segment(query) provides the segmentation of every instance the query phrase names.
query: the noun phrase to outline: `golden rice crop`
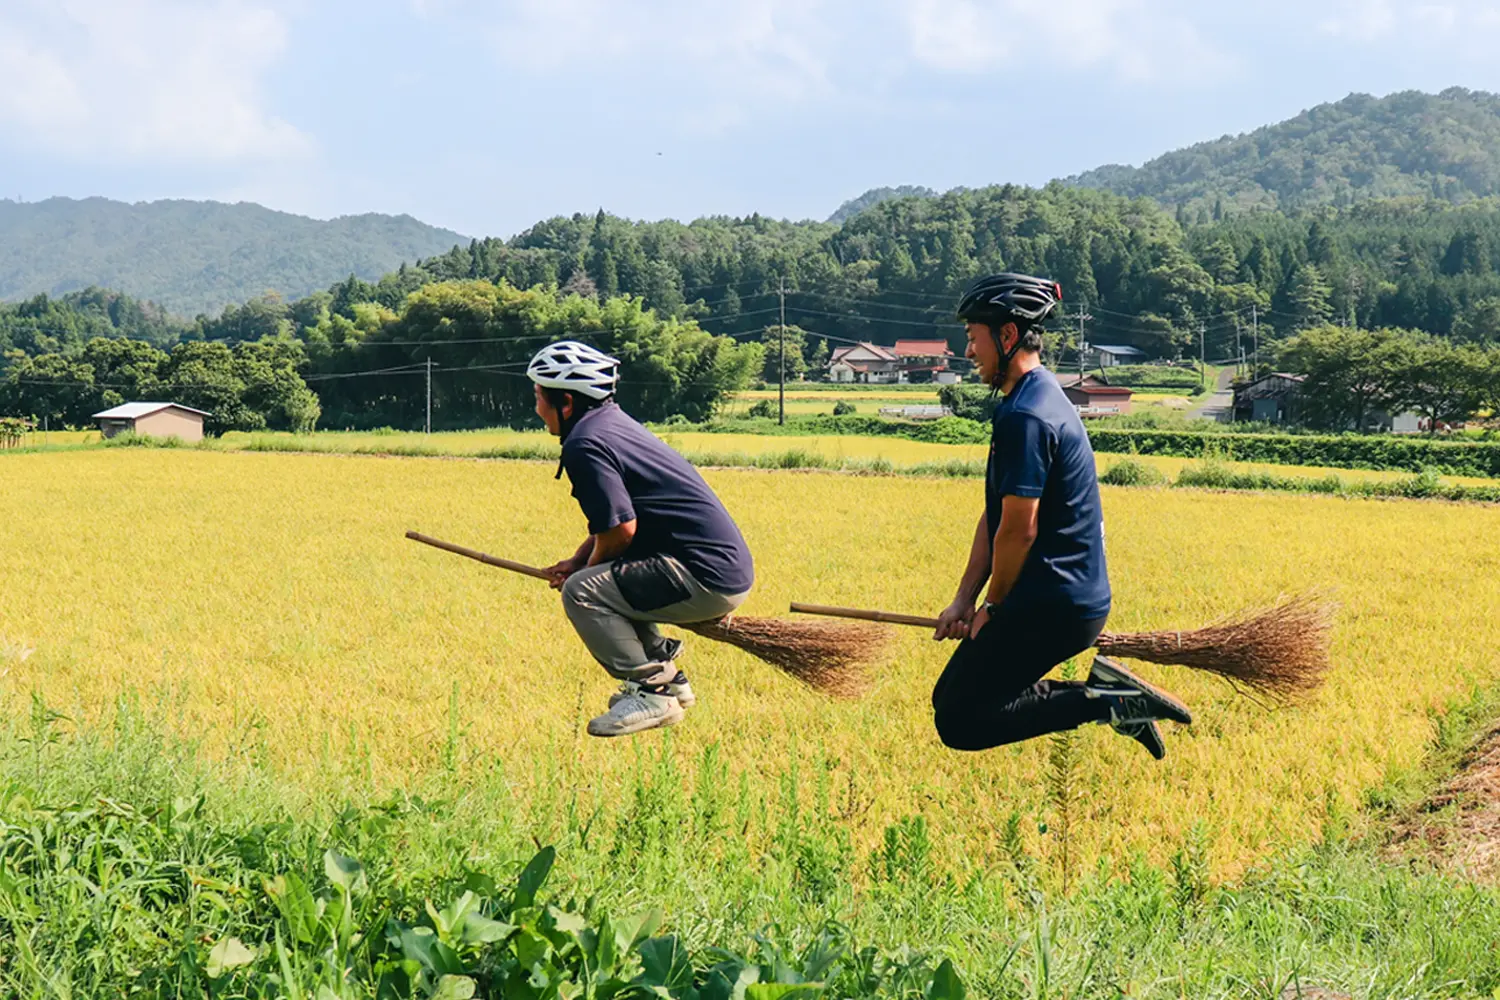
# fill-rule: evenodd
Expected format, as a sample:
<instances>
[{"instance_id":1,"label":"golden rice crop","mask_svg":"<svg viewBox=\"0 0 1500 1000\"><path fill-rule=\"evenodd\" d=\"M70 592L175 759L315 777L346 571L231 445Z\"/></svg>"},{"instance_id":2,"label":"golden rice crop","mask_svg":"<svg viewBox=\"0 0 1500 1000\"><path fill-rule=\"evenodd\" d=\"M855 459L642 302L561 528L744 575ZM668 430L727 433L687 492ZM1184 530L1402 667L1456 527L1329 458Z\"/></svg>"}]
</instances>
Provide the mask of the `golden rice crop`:
<instances>
[{"instance_id":1,"label":"golden rice crop","mask_svg":"<svg viewBox=\"0 0 1500 1000\"><path fill-rule=\"evenodd\" d=\"M704 747L715 743L753 803L750 838L773 830L778 774L790 756L827 765L831 805L858 844L871 845L891 820L925 814L941 855L955 867L986 863L1012 810L1039 849L1053 809L1045 789L1047 740L970 756L943 749L932 731L928 693L949 648L905 631L867 701L834 704L731 649L692 639L688 662L701 702L674 731L601 742L580 735L613 686L582 650L546 586L406 542L409 527L527 562L548 562L571 550L585 529L550 464L124 449L0 457L0 514L12 538L0 563L0 701L19 713L33 689L83 723L132 691L210 754L270 761L306 789L387 791L451 766L503 771L520 801L572 788L607 812L624 807L621 791L645 748L666 744L688 772ZM1169 733L1169 757L1161 765L1102 726L1084 730L1072 835L1076 857L1124 859L1138 849L1161 861L1202 821L1220 872L1278 846L1316 836L1330 795L1348 806L1389 774L1416 766L1434 729L1430 714L1500 675L1500 509L1475 505L1107 488L1104 495L1117 631L1191 625L1298 590L1327 587L1345 608L1334 635L1334 671L1308 705L1268 713L1201 673L1142 666L1193 706L1196 725ZM978 482L727 470L707 474L750 538L761 579L745 613L778 615L794 599L934 613L950 596L980 502Z\"/></svg>"}]
</instances>

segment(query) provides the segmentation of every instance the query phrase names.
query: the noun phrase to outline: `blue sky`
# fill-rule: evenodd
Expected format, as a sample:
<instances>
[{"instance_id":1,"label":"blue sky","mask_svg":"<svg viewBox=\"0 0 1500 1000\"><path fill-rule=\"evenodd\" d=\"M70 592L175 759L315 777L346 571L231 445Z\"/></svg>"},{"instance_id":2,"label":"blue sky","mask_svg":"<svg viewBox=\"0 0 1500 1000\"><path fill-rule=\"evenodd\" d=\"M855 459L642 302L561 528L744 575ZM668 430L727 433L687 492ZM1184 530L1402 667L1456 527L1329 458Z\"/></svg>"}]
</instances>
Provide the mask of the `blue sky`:
<instances>
[{"instance_id":1,"label":"blue sky","mask_svg":"<svg viewBox=\"0 0 1500 1000\"><path fill-rule=\"evenodd\" d=\"M750 213L817 219L871 186L911 183L942 189L1009 181L1036 184L1110 162L1138 163L1169 149L1268 123L1348 93L1460 87L1500 91L1500 2L1398 3L1382 0L1264 0L1251 4L1132 0L372 0L363 3L291 0L0 0L0 198L101 195L130 201L177 197L247 200L322 218L366 211L403 212L468 235L512 235L540 217L599 208L638 218Z\"/></svg>"}]
</instances>

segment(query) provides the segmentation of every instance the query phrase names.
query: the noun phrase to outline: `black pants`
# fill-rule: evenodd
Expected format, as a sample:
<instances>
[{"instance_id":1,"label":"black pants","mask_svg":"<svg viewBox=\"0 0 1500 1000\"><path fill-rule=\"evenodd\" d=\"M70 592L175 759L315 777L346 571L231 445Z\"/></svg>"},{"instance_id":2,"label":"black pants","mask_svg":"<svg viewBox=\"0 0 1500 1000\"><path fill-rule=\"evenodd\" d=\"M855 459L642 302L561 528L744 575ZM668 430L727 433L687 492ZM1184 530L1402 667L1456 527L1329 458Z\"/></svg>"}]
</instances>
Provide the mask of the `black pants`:
<instances>
[{"instance_id":1,"label":"black pants","mask_svg":"<svg viewBox=\"0 0 1500 1000\"><path fill-rule=\"evenodd\" d=\"M1011 609L1003 605L975 639L963 639L936 684L932 697L936 728L943 743L953 749L979 751L1109 718L1108 708L1101 700L1087 698L1082 682L1041 680L1051 668L1091 647L1103 629L1107 616L1084 620L1064 610Z\"/></svg>"}]
</instances>

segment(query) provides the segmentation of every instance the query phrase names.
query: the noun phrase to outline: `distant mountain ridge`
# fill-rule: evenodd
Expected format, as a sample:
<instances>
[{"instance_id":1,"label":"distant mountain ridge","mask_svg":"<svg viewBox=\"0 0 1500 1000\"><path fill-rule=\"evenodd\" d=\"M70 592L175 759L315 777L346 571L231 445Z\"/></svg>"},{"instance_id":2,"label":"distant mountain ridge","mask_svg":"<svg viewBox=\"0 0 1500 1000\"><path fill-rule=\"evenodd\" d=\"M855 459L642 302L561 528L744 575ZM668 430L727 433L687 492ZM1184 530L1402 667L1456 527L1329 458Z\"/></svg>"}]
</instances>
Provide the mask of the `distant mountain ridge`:
<instances>
[{"instance_id":1,"label":"distant mountain ridge","mask_svg":"<svg viewBox=\"0 0 1500 1000\"><path fill-rule=\"evenodd\" d=\"M1500 194L1500 95L1454 87L1433 95L1409 90L1380 98L1355 93L1337 102L1318 105L1290 119L1237 136L1227 136L1162 155L1139 167L1108 165L1063 180L1064 184L1105 190L1130 197L1149 197L1170 207L1251 209L1257 207L1291 209L1372 199L1411 196L1458 202Z\"/></svg>"},{"instance_id":2,"label":"distant mountain ridge","mask_svg":"<svg viewBox=\"0 0 1500 1000\"><path fill-rule=\"evenodd\" d=\"M856 215L883 202L901 198L914 197L930 198L937 196L938 192L924 186L910 185L903 185L895 187L881 187L868 190L861 195L843 203L826 221L836 224L841 224Z\"/></svg>"},{"instance_id":3,"label":"distant mountain ridge","mask_svg":"<svg viewBox=\"0 0 1500 1000\"><path fill-rule=\"evenodd\" d=\"M1065 185L1103 190L1129 197L1146 197L1191 214L1278 208L1286 210L1394 197L1434 198L1455 203L1500 194L1500 95L1454 87L1435 95L1409 90L1380 98L1359 93L1311 108L1290 119L1239 135L1229 135L1163 154L1138 167L1111 163L1059 181ZM923 187L875 188L845 203L828 221L840 223L880 203L901 197L933 197L937 193Z\"/></svg>"},{"instance_id":4,"label":"distant mountain ridge","mask_svg":"<svg viewBox=\"0 0 1500 1000\"><path fill-rule=\"evenodd\" d=\"M96 286L127 290L135 298L150 300L181 316L210 313L273 290L291 301L351 275L373 280L407 262L445 252L468 238L455 232L430 226L406 215L361 214L321 221L246 203L171 200L130 204L97 197L84 199L52 198L39 202L0 201L0 299L12 300L41 293L60 294Z\"/></svg>"}]
</instances>

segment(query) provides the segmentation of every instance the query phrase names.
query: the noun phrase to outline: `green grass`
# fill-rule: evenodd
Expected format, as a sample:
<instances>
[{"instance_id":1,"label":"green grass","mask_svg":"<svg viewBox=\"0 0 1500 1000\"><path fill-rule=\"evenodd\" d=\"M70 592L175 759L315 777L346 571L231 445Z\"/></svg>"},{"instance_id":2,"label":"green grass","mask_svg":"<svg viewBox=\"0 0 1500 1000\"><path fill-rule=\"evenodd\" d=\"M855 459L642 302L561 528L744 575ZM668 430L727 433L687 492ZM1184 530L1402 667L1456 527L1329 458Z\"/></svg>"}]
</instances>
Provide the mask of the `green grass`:
<instances>
[{"instance_id":1,"label":"green grass","mask_svg":"<svg viewBox=\"0 0 1500 1000\"><path fill-rule=\"evenodd\" d=\"M1230 884L1208 878L1201 825L1160 869L1138 861L1114 869L1075 857L1067 894L1059 853L1024 851L1018 815L997 804L991 852L945 869L931 850L942 816L901 819L869 853L852 850L840 824L860 798L788 763L775 801L746 801L742 782L709 747L695 760L678 754L669 735L621 747L639 763L620 818L606 825L584 807L567 747L533 765L551 774L550 794L522 802L511 796L504 773L470 757L459 725L433 735L453 767L416 788L370 789L356 773L330 774L321 791L301 790L264 765L252 731L232 758L209 763L190 744L163 738L150 710L122 701L108 729L76 731L43 704L13 705L0 740L0 995L20 997L648 997L933 997L1004 997L1276 997L1288 984L1320 984L1362 998L1489 996L1500 984L1500 893L1413 865L1380 861L1374 837L1359 841L1334 802L1320 843L1268 861ZM779 834L758 854L735 835L750 810L770 814ZM1088 805L1065 787L1058 800ZM734 995L731 982L760 982ZM601 958L602 939L618 945Z\"/></svg>"}]
</instances>

